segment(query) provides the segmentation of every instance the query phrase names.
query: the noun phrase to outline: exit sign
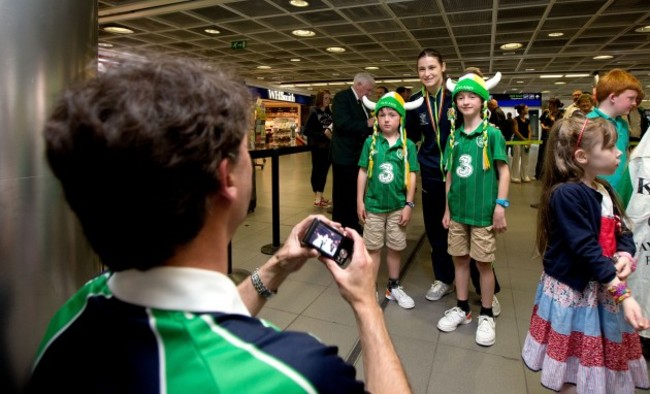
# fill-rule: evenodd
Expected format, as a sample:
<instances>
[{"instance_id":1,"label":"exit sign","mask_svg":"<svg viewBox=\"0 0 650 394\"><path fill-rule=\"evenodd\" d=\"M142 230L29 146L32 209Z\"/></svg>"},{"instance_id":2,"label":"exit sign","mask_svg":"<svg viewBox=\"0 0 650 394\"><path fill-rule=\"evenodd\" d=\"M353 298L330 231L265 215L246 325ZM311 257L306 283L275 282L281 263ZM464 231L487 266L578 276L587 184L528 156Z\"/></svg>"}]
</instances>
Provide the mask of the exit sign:
<instances>
[{"instance_id":1,"label":"exit sign","mask_svg":"<svg viewBox=\"0 0 650 394\"><path fill-rule=\"evenodd\" d=\"M245 40L242 40L238 41L232 41L231 44L231 49L245 49L246 47L247 41Z\"/></svg>"}]
</instances>

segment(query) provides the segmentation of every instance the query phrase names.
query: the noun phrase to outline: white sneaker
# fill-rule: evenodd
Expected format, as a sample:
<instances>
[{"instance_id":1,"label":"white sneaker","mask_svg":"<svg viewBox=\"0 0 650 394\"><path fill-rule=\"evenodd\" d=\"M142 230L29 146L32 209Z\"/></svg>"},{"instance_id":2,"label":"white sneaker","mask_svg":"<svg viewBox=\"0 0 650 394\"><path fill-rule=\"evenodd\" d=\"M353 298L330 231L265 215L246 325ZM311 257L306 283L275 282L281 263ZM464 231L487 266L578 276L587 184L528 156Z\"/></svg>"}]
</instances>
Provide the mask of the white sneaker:
<instances>
[{"instance_id":1,"label":"white sneaker","mask_svg":"<svg viewBox=\"0 0 650 394\"><path fill-rule=\"evenodd\" d=\"M494 318L484 315L480 315L479 317L477 330L475 339L476 343L482 346L492 346L495 342L496 335Z\"/></svg>"},{"instance_id":2,"label":"white sneaker","mask_svg":"<svg viewBox=\"0 0 650 394\"><path fill-rule=\"evenodd\" d=\"M454 307L444 312L444 316L438 321L437 326L438 329L444 332L452 332L460 325L470 324L472 320L471 311L469 313L465 313L460 307Z\"/></svg>"},{"instance_id":3,"label":"white sneaker","mask_svg":"<svg viewBox=\"0 0 650 394\"><path fill-rule=\"evenodd\" d=\"M519 178L511 178L511 182L514 183L521 183L521 179Z\"/></svg>"},{"instance_id":4,"label":"white sneaker","mask_svg":"<svg viewBox=\"0 0 650 394\"><path fill-rule=\"evenodd\" d=\"M494 317L498 317L501 313L501 306L496 296L496 295L493 296L492 305L492 310Z\"/></svg>"},{"instance_id":5,"label":"white sneaker","mask_svg":"<svg viewBox=\"0 0 650 394\"><path fill-rule=\"evenodd\" d=\"M448 285L441 281L436 280L431 286L427 292L425 298L430 301L435 301L440 300L444 296L451 293L454 289L453 285Z\"/></svg>"},{"instance_id":6,"label":"white sneaker","mask_svg":"<svg viewBox=\"0 0 650 394\"><path fill-rule=\"evenodd\" d=\"M525 177L521 180L525 183L531 182L531 179L527 176Z\"/></svg>"},{"instance_id":7,"label":"white sneaker","mask_svg":"<svg viewBox=\"0 0 650 394\"><path fill-rule=\"evenodd\" d=\"M390 300L393 300L397 302L399 306L405 309L410 309L414 308L415 304L413 299L404 292L402 285L392 289L386 289L386 293L385 297Z\"/></svg>"}]
</instances>

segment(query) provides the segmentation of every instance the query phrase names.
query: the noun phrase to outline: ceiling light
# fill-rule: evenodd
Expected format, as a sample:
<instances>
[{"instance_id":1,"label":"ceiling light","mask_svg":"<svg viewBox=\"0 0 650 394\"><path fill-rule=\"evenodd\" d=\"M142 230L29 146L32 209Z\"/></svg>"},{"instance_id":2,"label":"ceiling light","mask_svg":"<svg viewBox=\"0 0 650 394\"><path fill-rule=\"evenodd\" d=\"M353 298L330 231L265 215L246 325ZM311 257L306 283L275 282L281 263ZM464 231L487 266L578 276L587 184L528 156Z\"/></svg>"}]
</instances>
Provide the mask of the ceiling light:
<instances>
[{"instance_id":1,"label":"ceiling light","mask_svg":"<svg viewBox=\"0 0 650 394\"><path fill-rule=\"evenodd\" d=\"M601 55L591 58L594 60L604 60L611 59L614 57L611 55Z\"/></svg>"},{"instance_id":2,"label":"ceiling light","mask_svg":"<svg viewBox=\"0 0 650 394\"><path fill-rule=\"evenodd\" d=\"M292 62L299 62L302 60L299 58L293 58L289 60Z\"/></svg>"},{"instance_id":3,"label":"ceiling light","mask_svg":"<svg viewBox=\"0 0 650 394\"><path fill-rule=\"evenodd\" d=\"M368 67L364 67L364 69L369 70L377 70L380 68L376 66L366 66Z\"/></svg>"},{"instance_id":4,"label":"ceiling light","mask_svg":"<svg viewBox=\"0 0 650 394\"><path fill-rule=\"evenodd\" d=\"M511 88L512 91L516 91L519 89L517 88Z\"/></svg>"},{"instance_id":5,"label":"ceiling light","mask_svg":"<svg viewBox=\"0 0 650 394\"><path fill-rule=\"evenodd\" d=\"M212 34L216 35L221 33L220 31L215 29L209 28L208 29L204 29L204 32L211 34Z\"/></svg>"},{"instance_id":6,"label":"ceiling light","mask_svg":"<svg viewBox=\"0 0 650 394\"><path fill-rule=\"evenodd\" d=\"M635 29L635 32L644 33L649 33L650 31L650 25L645 26L641 27Z\"/></svg>"},{"instance_id":7,"label":"ceiling light","mask_svg":"<svg viewBox=\"0 0 650 394\"><path fill-rule=\"evenodd\" d=\"M513 50L520 49L524 45L520 43L505 43L507 44L503 44L499 47L503 50Z\"/></svg>"},{"instance_id":8,"label":"ceiling light","mask_svg":"<svg viewBox=\"0 0 650 394\"><path fill-rule=\"evenodd\" d=\"M552 92L549 90L545 90L540 93L547 94Z\"/></svg>"},{"instance_id":9,"label":"ceiling light","mask_svg":"<svg viewBox=\"0 0 650 394\"><path fill-rule=\"evenodd\" d=\"M410 79L405 79L402 81L406 83L411 82L420 82L420 79L418 78L408 78Z\"/></svg>"},{"instance_id":10,"label":"ceiling light","mask_svg":"<svg viewBox=\"0 0 650 394\"><path fill-rule=\"evenodd\" d=\"M346 51L346 49L341 47L330 47L326 48L326 51L333 53L342 53Z\"/></svg>"},{"instance_id":11,"label":"ceiling light","mask_svg":"<svg viewBox=\"0 0 650 394\"><path fill-rule=\"evenodd\" d=\"M134 30L123 27L117 26L107 26L103 28L104 31L113 33L122 34L133 34Z\"/></svg>"},{"instance_id":12,"label":"ceiling light","mask_svg":"<svg viewBox=\"0 0 650 394\"><path fill-rule=\"evenodd\" d=\"M534 71L537 69L533 68L526 68L525 71Z\"/></svg>"},{"instance_id":13,"label":"ceiling light","mask_svg":"<svg viewBox=\"0 0 650 394\"><path fill-rule=\"evenodd\" d=\"M113 44L109 43L99 42L98 45L99 47L106 48L112 48L113 46Z\"/></svg>"},{"instance_id":14,"label":"ceiling light","mask_svg":"<svg viewBox=\"0 0 650 394\"><path fill-rule=\"evenodd\" d=\"M414 88L413 87L412 85L406 85L405 88L410 89Z\"/></svg>"},{"instance_id":15,"label":"ceiling light","mask_svg":"<svg viewBox=\"0 0 650 394\"><path fill-rule=\"evenodd\" d=\"M263 80L266 79L262 76L258 76L257 79L259 80Z\"/></svg>"},{"instance_id":16,"label":"ceiling light","mask_svg":"<svg viewBox=\"0 0 650 394\"><path fill-rule=\"evenodd\" d=\"M299 30L301 29L292 31L292 34L296 36L303 37L311 37L316 35L316 33L314 31L310 30Z\"/></svg>"},{"instance_id":17,"label":"ceiling light","mask_svg":"<svg viewBox=\"0 0 650 394\"><path fill-rule=\"evenodd\" d=\"M264 70L273 68L270 66L265 65L261 65L256 67L258 69L262 69Z\"/></svg>"},{"instance_id":18,"label":"ceiling light","mask_svg":"<svg viewBox=\"0 0 650 394\"><path fill-rule=\"evenodd\" d=\"M290 3L290 5L297 7L305 7L309 6L309 3L307 1L301 0L292 0L288 3Z\"/></svg>"},{"instance_id":19,"label":"ceiling light","mask_svg":"<svg viewBox=\"0 0 650 394\"><path fill-rule=\"evenodd\" d=\"M523 84L525 82L521 80L517 80L516 83L521 84Z\"/></svg>"},{"instance_id":20,"label":"ceiling light","mask_svg":"<svg viewBox=\"0 0 650 394\"><path fill-rule=\"evenodd\" d=\"M559 85L564 85L567 83L563 81L557 81L555 82L554 83L554 84Z\"/></svg>"},{"instance_id":21,"label":"ceiling light","mask_svg":"<svg viewBox=\"0 0 650 394\"><path fill-rule=\"evenodd\" d=\"M380 62L389 62L392 60L388 59L380 59Z\"/></svg>"},{"instance_id":22,"label":"ceiling light","mask_svg":"<svg viewBox=\"0 0 650 394\"><path fill-rule=\"evenodd\" d=\"M549 37L560 37L564 35L564 33L562 32L553 32L548 34Z\"/></svg>"},{"instance_id":23,"label":"ceiling light","mask_svg":"<svg viewBox=\"0 0 650 394\"><path fill-rule=\"evenodd\" d=\"M563 74L543 74L539 76L539 77L543 79L561 78L563 77Z\"/></svg>"},{"instance_id":24,"label":"ceiling light","mask_svg":"<svg viewBox=\"0 0 650 394\"><path fill-rule=\"evenodd\" d=\"M566 74L565 77L568 78L575 78L588 77L591 75L588 73L578 73L574 74Z\"/></svg>"},{"instance_id":25,"label":"ceiling light","mask_svg":"<svg viewBox=\"0 0 650 394\"><path fill-rule=\"evenodd\" d=\"M334 86L340 86L345 85L345 82L329 82L329 85Z\"/></svg>"},{"instance_id":26,"label":"ceiling light","mask_svg":"<svg viewBox=\"0 0 650 394\"><path fill-rule=\"evenodd\" d=\"M338 76L341 74L337 73L332 73L332 76Z\"/></svg>"},{"instance_id":27,"label":"ceiling light","mask_svg":"<svg viewBox=\"0 0 650 394\"><path fill-rule=\"evenodd\" d=\"M327 83L323 82L320 82L316 83L312 83L312 86L327 86Z\"/></svg>"}]
</instances>

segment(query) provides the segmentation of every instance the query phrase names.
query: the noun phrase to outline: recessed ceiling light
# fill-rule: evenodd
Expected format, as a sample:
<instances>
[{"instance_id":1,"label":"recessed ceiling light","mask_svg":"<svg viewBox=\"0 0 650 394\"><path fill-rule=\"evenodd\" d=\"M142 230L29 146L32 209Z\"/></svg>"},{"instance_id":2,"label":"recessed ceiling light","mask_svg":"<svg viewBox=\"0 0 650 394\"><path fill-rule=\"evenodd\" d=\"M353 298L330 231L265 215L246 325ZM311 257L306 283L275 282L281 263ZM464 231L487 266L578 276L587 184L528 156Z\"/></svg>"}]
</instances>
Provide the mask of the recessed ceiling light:
<instances>
[{"instance_id":1,"label":"recessed ceiling light","mask_svg":"<svg viewBox=\"0 0 650 394\"><path fill-rule=\"evenodd\" d=\"M410 89L414 88L413 87L413 85L406 85L405 88Z\"/></svg>"},{"instance_id":2,"label":"recessed ceiling light","mask_svg":"<svg viewBox=\"0 0 650 394\"><path fill-rule=\"evenodd\" d=\"M559 78L563 77L563 74L543 74L539 76L540 78L545 79Z\"/></svg>"},{"instance_id":3,"label":"recessed ceiling light","mask_svg":"<svg viewBox=\"0 0 650 394\"><path fill-rule=\"evenodd\" d=\"M263 80L266 78L262 76L258 76L257 79L259 80Z\"/></svg>"},{"instance_id":4,"label":"recessed ceiling light","mask_svg":"<svg viewBox=\"0 0 650 394\"><path fill-rule=\"evenodd\" d=\"M523 84L525 82L521 80L517 80L516 83L521 84Z\"/></svg>"},{"instance_id":5,"label":"recessed ceiling light","mask_svg":"<svg viewBox=\"0 0 650 394\"><path fill-rule=\"evenodd\" d=\"M261 65L256 67L258 68L256 69L262 69L267 70L265 69L270 69L273 67L265 65Z\"/></svg>"},{"instance_id":6,"label":"recessed ceiling light","mask_svg":"<svg viewBox=\"0 0 650 394\"><path fill-rule=\"evenodd\" d=\"M533 68L526 68L525 71L534 71L537 69Z\"/></svg>"},{"instance_id":7,"label":"recessed ceiling light","mask_svg":"<svg viewBox=\"0 0 650 394\"><path fill-rule=\"evenodd\" d=\"M510 43L502 44L500 47L501 49L506 50L515 50L520 48L524 45L520 43L516 43L512 42L514 43Z\"/></svg>"},{"instance_id":8,"label":"recessed ceiling light","mask_svg":"<svg viewBox=\"0 0 650 394\"><path fill-rule=\"evenodd\" d=\"M333 53L342 53L346 51L346 49L341 47L330 47L326 48L326 51Z\"/></svg>"},{"instance_id":9,"label":"recessed ceiling light","mask_svg":"<svg viewBox=\"0 0 650 394\"><path fill-rule=\"evenodd\" d=\"M98 45L99 47L106 48L112 48L113 46L113 44L109 43L99 42Z\"/></svg>"},{"instance_id":10,"label":"recessed ceiling light","mask_svg":"<svg viewBox=\"0 0 650 394\"><path fill-rule=\"evenodd\" d=\"M337 73L332 73L332 76L338 76L341 74Z\"/></svg>"},{"instance_id":11,"label":"recessed ceiling light","mask_svg":"<svg viewBox=\"0 0 650 394\"><path fill-rule=\"evenodd\" d=\"M650 25L645 26L641 27L635 29L635 32L644 33L649 33L650 31Z\"/></svg>"},{"instance_id":12,"label":"recessed ceiling light","mask_svg":"<svg viewBox=\"0 0 650 394\"><path fill-rule=\"evenodd\" d=\"M299 29L297 30L293 30L292 33L293 35L301 37L311 37L316 35L316 33L314 31L310 30L305 30Z\"/></svg>"},{"instance_id":13,"label":"recessed ceiling light","mask_svg":"<svg viewBox=\"0 0 650 394\"><path fill-rule=\"evenodd\" d=\"M577 73L575 74L566 74L565 77L568 78L577 78L584 77L588 77L591 75L588 73Z\"/></svg>"},{"instance_id":14,"label":"recessed ceiling light","mask_svg":"<svg viewBox=\"0 0 650 394\"><path fill-rule=\"evenodd\" d=\"M364 67L364 69L369 70L377 70L380 68L376 66L366 66L368 67Z\"/></svg>"},{"instance_id":15,"label":"recessed ceiling light","mask_svg":"<svg viewBox=\"0 0 650 394\"><path fill-rule=\"evenodd\" d=\"M297 7L305 7L309 6L309 3L307 1L301 0L292 0L288 3L290 3L290 5Z\"/></svg>"},{"instance_id":16,"label":"recessed ceiling light","mask_svg":"<svg viewBox=\"0 0 650 394\"><path fill-rule=\"evenodd\" d=\"M547 94L552 92L549 90L545 90L540 93Z\"/></svg>"},{"instance_id":17,"label":"recessed ceiling light","mask_svg":"<svg viewBox=\"0 0 650 394\"><path fill-rule=\"evenodd\" d=\"M554 83L554 84L559 85L564 85L567 83L563 81L557 81L555 82Z\"/></svg>"},{"instance_id":18,"label":"recessed ceiling light","mask_svg":"<svg viewBox=\"0 0 650 394\"><path fill-rule=\"evenodd\" d=\"M552 32L547 35L550 37L560 37L564 35L564 33L562 32Z\"/></svg>"},{"instance_id":19,"label":"recessed ceiling light","mask_svg":"<svg viewBox=\"0 0 650 394\"><path fill-rule=\"evenodd\" d=\"M389 62L392 60L388 59L380 59L380 62Z\"/></svg>"},{"instance_id":20,"label":"recessed ceiling light","mask_svg":"<svg viewBox=\"0 0 650 394\"><path fill-rule=\"evenodd\" d=\"M299 58L293 58L289 60L292 62L299 62L302 60Z\"/></svg>"},{"instance_id":21,"label":"recessed ceiling light","mask_svg":"<svg viewBox=\"0 0 650 394\"><path fill-rule=\"evenodd\" d=\"M117 26L107 26L103 28L104 31L113 33L122 34L133 34L134 30L123 27Z\"/></svg>"},{"instance_id":22,"label":"recessed ceiling light","mask_svg":"<svg viewBox=\"0 0 650 394\"><path fill-rule=\"evenodd\" d=\"M591 58L594 60L604 60L611 59L614 57L611 55L601 55Z\"/></svg>"},{"instance_id":23,"label":"recessed ceiling light","mask_svg":"<svg viewBox=\"0 0 650 394\"><path fill-rule=\"evenodd\" d=\"M216 29L208 28L209 29L205 29L203 30L207 33L216 35L221 33L220 31Z\"/></svg>"}]
</instances>

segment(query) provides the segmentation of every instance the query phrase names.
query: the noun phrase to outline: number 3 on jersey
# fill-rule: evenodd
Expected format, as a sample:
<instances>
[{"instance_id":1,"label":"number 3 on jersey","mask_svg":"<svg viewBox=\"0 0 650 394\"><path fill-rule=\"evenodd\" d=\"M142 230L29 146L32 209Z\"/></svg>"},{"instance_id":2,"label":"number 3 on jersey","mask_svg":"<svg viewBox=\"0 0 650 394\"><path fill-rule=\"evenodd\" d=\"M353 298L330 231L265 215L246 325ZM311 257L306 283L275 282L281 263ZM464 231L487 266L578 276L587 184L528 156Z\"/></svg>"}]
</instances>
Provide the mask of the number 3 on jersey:
<instances>
[{"instance_id":1,"label":"number 3 on jersey","mask_svg":"<svg viewBox=\"0 0 650 394\"><path fill-rule=\"evenodd\" d=\"M464 154L459 157L458 162L459 160L459 165L456 170L457 175L462 178L467 178L473 173L472 158L469 154Z\"/></svg>"}]
</instances>

